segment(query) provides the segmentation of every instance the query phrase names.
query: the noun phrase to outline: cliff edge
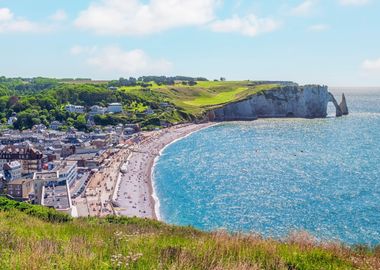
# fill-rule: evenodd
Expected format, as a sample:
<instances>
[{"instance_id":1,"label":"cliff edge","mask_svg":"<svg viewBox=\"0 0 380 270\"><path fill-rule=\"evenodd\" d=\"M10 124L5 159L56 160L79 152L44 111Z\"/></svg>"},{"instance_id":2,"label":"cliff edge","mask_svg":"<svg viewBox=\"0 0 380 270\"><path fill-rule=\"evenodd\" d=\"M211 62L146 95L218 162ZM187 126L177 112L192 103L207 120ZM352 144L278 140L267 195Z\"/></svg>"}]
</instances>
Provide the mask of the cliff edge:
<instances>
[{"instance_id":1,"label":"cliff edge","mask_svg":"<svg viewBox=\"0 0 380 270\"><path fill-rule=\"evenodd\" d=\"M332 102L336 109L336 116L339 117L348 113L345 97L340 106L337 102L332 94L328 90L328 86L312 85L301 86L295 85L286 85L253 95L244 100L230 103L218 108L209 111L208 115L209 121L229 121L254 120L258 118L275 118L286 117L309 118L323 118L327 116L327 111L328 103Z\"/></svg>"}]
</instances>

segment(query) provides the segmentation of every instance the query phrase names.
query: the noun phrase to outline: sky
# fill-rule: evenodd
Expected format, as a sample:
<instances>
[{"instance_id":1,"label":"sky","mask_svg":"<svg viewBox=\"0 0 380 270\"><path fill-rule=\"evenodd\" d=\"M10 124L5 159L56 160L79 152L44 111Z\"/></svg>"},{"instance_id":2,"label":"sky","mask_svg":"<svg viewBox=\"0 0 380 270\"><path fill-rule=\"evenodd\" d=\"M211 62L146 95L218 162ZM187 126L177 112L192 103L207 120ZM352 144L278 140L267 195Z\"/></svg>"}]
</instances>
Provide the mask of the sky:
<instances>
[{"instance_id":1,"label":"sky","mask_svg":"<svg viewBox=\"0 0 380 270\"><path fill-rule=\"evenodd\" d=\"M32 0L0 0L0 74L9 77L31 77L40 76L62 78L117 79L121 77L148 75L173 75L200 76L212 79L225 77L229 80L291 80L302 84L315 83L336 86L380 86L380 0L234 0Z\"/></svg>"}]
</instances>

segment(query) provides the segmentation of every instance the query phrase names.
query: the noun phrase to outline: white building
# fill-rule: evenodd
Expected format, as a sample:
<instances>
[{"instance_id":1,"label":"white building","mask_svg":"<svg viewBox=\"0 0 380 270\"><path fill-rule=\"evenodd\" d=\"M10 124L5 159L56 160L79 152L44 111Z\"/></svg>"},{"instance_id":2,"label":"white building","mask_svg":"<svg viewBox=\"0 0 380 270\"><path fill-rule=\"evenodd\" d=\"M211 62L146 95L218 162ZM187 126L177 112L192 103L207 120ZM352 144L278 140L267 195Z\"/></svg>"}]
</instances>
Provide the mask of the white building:
<instances>
[{"instance_id":1,"label":"white building","mask_svg":"<svg viewBox=\"0 0 380 270\"><path fill-rule=\"evenodd\" d=\"M107 109L103 107L97 105L93 105L95 106L92 106L90 111L89 114L90 115L92 116L97 115L104 115L107 111Z\"/></svg>"},{"instance_id":2,"label":"white building","mask_svg":"<svg viewBox=\"0 0 380 270\"><path fill-rule=\"evenodd\" d=\"M62 125L62 123L58 121L53 121L52 123L51 121L50 128L50 129L54 130L58 130Z\"/></svg>"},{"instance_id":3,"label":"white building","mask_svg":"<svg viewBox=\"0 0 380 270\"><path fill-rule=\"evenodd\" d=\"M108 106L107 111L111 113L122 113L123 111L122 104L120 103L110 103Z\"/></svg>"},{"instance_id":4,"label":"white building","mask_svg":"<svg viewBox=\"0 0 380 270\"><path fill-rule=\"evenodd\" d=\"M36 202L39 204L43 204L43 195L45 186L52 186L53 183L56 186L67 186L68 191L71 185L74 184L77 177L77 161L65 161L61 162L57 161L53 163L52 162L53 168L47 171L35 172L33 177L35 194Z\"/></svg>"},{"instance_id":5,"label":"white building","mask_svg":"<svg viewBox=\"0 0 380 270\"><path fill-rule=\"evenodd\" d=\"M5 163L3 167L4 172L4 176L7 181L12 181L21 178L22 168L21 163L17 161L13 161L11 162Z\"/></svg>"},{"instance_id":6,"label":"white building","mask_svg":"<svg viewBox=\"0 0 380 270\"><path fill-rule=\"evenodd\" d=\"M68 105L65 106L65 110L71 113L83 113L85 112L85 108L82 106L68 104Z\"/></svg>"},{"instance_id":7,"label":"white building","mask_svg":"<svg viewBox=\"0 0 380 270\"><path fill-rule=\"evenodd\" d=\"M59 166L58 171L58 181L61 182L66 181L68 185L68 186L72 186L77 178L77 162L75 161L65 161Z\"/></svg>"},{"instance_id":8,"label":"white building","mask_svg":"<svg viewBox=\"0 0 380 270\"><path fill-rule=\"evenodd\" d=\"M12 116L8 118L7 123L9 126L13 126L13 124L17 121L17 117L13 116Z\"/></svg>"}]
</instances>

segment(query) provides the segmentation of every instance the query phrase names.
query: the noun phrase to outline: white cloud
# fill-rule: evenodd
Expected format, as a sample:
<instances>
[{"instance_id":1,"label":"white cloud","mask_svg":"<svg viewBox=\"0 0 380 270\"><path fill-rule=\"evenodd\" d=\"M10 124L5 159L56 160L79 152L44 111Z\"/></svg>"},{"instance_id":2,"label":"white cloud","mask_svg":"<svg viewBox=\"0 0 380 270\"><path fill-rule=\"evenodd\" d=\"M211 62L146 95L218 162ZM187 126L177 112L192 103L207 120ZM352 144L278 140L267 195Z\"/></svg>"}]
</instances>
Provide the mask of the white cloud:
<instances>
[{"instance_id":1,"label":"white cloud","mask_svg":"<svg viewBox=\"0 0 380 270\"><path fill-rule=\"evenodd\" d=\"M172 63L164 59L155 59L151 57L142 50L138 49L127 51L122 50L119 46L111 46L102 48L75 46L71 48L70 53L74 55L86 54L86 61L89 65L108 73L116 73L122 76L152 74L165 74L171 70Z\"/></svg>"},{"instance_id":2,"label":"white cloud","mask_svg":"<svg viewBox=\"0 0 380 270\"><path fill-rule=\"evenodd\" d=\"M50 16L51 19L55 21L62 21L66 20L68 16L67 15L65 11L63 10L57 10L55 13Z\"/></svg>"},{"instance_id":3,"label":"white cloud","mask_svg":"<svg viewBox=\"0 0 380 270\"><path fill-rule=\"evenodd\" d=\"M325 24L317 24L310 26L308 29L309 31L314 32L322 32L327 30L331 27L329 25Z\"/></svg>"},{"instance_id":4,"label":"white cloud","mask_svg":"<svg viewBox=\"0 0 380 270\"><path fill-rule=\"evenodd\" d=\"M368 59L364 61L363 60L362 66L361 66L363 70L369 73L378 73L380 76L380 58L376 59Z\"/></svg>"},{"instance_id":5,"label":"white cloud","mask_svg":"<svg viewBox=\"0 0 380 270\"><path fill-rule=\"evenodd\" d=\"M369 3L371 1L369 0L339 0L339 2L341 5L348 6L356 6L365 5Z\"/></svg>"},{"instance_id":6,"label":"white cloud","mask_svg":"<svg viewBox=\"0 0 380 270\"><path fill-rule=\"evenodd\" d=\"M291 10L291 14L297 16L306 16L310 15L313 11L317 3L317 1L315 0L305 0L297 6L295 7Z\"/></svg>"},{"instance_id":7,"label":"white cloud","mask_svg":"<svg viewBox=\"0 0 380 270\"><path fill-rule=\"evenodd\" d=\"M94 2L85 10L81 12L74 25L82 29L91 30L99 34L134 35L142 35L159 32L173 28L188 26L196 26L205 24L214 19L214 12L220 1L221 0L152 0L145 2L138 0L99 0Z\"/></svg>"},{"instance_id":8,"label":"white cloud","mask_svg":"<svg viewBox=\"0 0 380 270\"><path fill-rule=\"evenodd\" d=\"M254 15L250 15L243 17L235 16L231 18L223 20L218 20L211 23L210 26L211 30L217 32L227 32L225 33L232 32L239 33L243 35L253 37L266 32L271 32L277 29L280 25L280 23L270 18L259 18Z\"/></svg>"},{"instance_id":9,"label":"white cloud","mask_svg":"<svg viewBox=\"0 0 380 270\"><path fill-rule=\"evenodd\" d=\"M0 33L11 32L45 32L50 31L52 27L48 25L44 25L34 22L28 20L23 18L17 17L16 18L9 8L0 8Z\"/></svg>"},{"instance_id":10,"label":"white cloud","mask_svg":"<svg viewBox=\"0 0 380 270\"><path fill-rule=\"evenodd\" d=\"M11 11L9 10L11 9L5 8L0 8L0 21L7 21L12 19L13 17L13 15Z\"/></svg>"}]
</instances>

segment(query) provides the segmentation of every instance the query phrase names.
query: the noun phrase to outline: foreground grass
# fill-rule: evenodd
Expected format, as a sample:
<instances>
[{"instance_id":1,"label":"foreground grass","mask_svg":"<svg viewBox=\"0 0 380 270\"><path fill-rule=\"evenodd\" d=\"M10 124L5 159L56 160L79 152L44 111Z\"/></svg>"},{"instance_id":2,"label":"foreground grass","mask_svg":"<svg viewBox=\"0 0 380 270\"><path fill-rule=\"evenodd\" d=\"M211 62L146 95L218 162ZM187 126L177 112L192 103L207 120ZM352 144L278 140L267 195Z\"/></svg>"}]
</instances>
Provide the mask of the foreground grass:
<instances>
[{"instance_id":1,"label":"foreground grass","mask_svg":"<svg viewBox=\"0 0 380 270\"><path fill-rule=\"evenodd\" d=\"M213 233L205 233L186 227L169 226L159 222L134 218L124 218L110 217L106 219L77 219L63 223L51 222L38 218L16 210L0 211L0 269L215 269L371 269L380 269L380 254L366 249L353 250L337 244L318 245L306 234L293 235L283 242L262 238L258 236L229 235L223 232Z\"/></svg>"}]
</instances>

